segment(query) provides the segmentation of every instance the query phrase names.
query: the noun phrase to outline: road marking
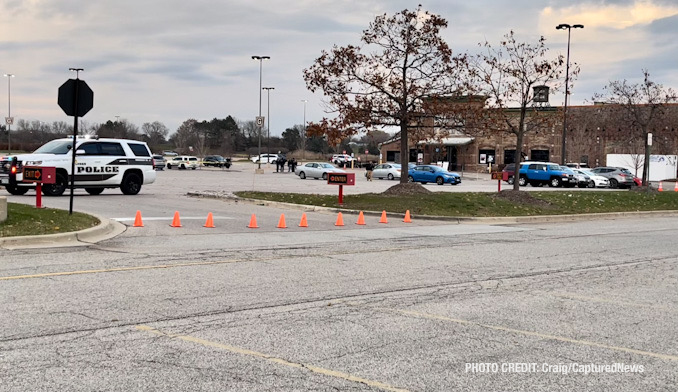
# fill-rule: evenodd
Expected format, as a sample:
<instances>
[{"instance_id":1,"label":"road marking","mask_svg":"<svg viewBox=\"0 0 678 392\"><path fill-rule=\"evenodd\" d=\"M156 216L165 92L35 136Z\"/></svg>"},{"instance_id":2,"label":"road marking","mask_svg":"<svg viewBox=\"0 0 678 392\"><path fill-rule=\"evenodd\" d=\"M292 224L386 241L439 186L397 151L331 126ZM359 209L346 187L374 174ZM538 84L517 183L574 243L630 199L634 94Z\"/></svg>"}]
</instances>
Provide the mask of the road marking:
<instances>
[{"instance_id":1,"label":"road marking","mask_svg":"<svg viewBox=\"0 0 678 392\"><path fill-rule=\"evenodd\" d=\"M374 307L355 303L351 303L352 306L367 307L372 309L395 313L421 318L451 322L459 324L480 327L500 331L535 337L548 340L552 340L600 348L629 353L666 360L674 361L678 361L678 356L651 352L629 348L609 345L591 341L581 340L529 331L487 324L479 323L468 320L450 318L445 316L391 308Z\"/></svg>"},{"instance_id":2,"label":"road marking","mask_svg":"<svg viewBox=\"0 0 678 392\"><path fill-rule=\"evenodd\" d=\"M678 310L662 306L653 305L638 303L637 302L619 301L598 297L591 297L568 293L560 292L549 292L545 291L540 293L552 296L561 298L585 301L604 303L616 305L645 308L664 311L669 312L675 312Z\"/></svg>"},{"instance_id":3,"label":"road marking","mask_svg":"<svg viewBox=\"0 0 678 392\"><path fill-rule=\"evenodd\" d=\"M400 392L408 392L408 390L396 387L376 381L369 380L346 373L327 369L307 364L291 362L287 360L262 353L221 343L206 340L186 335L178 335L166 333L146 325L137 325L136 329L142 331L148 332L156 335L168 337L172 339L177 339L205 346L219 349L242 355L261 359L281 365L299 369L305 369L314 373L337 378L367 385L367 386L387 391Z\"/></svg>"},{"instance_id":4,"label":"road marking","mask_svg":"<svg viewBox=\"0 0 678 392\"><path fill-rule=\"evenodd\" d=\"M115 272L141 270L164 269L195 266L215 265L240 262L245 260L225 260L209 262L177 263L177 264L152 265L131 267L124 267L105 269L83 270L37 274L29 275L6 276L0 277L0 281L7 280L25 279L40 278L60 276L78 275Z\"/></svg>"}]
</instances>

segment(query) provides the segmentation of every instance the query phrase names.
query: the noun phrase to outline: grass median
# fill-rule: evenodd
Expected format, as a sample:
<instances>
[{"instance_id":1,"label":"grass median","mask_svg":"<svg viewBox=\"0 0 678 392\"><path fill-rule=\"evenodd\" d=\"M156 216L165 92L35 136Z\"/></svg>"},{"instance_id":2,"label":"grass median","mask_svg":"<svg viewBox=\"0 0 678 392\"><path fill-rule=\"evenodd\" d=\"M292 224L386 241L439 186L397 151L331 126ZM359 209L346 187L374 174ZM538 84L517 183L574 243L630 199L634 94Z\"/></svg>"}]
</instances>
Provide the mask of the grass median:
<instances>
[{"instance_id":1,"label":"grass median","mask_svg":"<svg viewBox=\"0 0 678 392\"><path fill-rule=\"evenodd\" d=\"M70 216L68 211L48 208L39 209L29 205L14 203L8 203L8 219L0 224L0 237L7 237L31 235L39 235L72 232L96 226L100 222L97 218L83 213L75 212Z\"/></svg>"},{"instance_id":2,"label":"grass median","mask_svg":"<svg viewBox=\"0 0 678 392\"><path fill-rule=\"evenodd\" d=\"M459 193L435 192L420 194L387 195L374 193L344 196L343 206L339 206L337 195L328 195L256 192L235 192L239 197L289 203L368 211L383 211L398 213L405 213L408 209L411 214L440 216L463 217L522 216L597 213L640 211L678 210L678 192L606 191L564 191L551 192L504 191L500 193Z\"/></svg>"}]
</instances>

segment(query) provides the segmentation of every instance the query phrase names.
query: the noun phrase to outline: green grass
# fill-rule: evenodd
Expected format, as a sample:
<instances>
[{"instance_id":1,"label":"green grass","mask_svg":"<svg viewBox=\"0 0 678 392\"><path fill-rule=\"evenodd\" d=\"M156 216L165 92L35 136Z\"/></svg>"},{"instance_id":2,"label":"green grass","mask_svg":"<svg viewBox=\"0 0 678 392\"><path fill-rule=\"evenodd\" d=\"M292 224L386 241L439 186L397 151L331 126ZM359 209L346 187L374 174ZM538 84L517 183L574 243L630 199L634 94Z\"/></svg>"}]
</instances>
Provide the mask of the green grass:
<instances>
[{"instance_id":1,"label":"green grass","mask_svg":"<svg viewBox=\"0 0 678 392\"><path fill-rule=\"evenodd\" d=\"M70 232L76 231L92 227L99 223L98 219L86 214L75 212L69 216L68 211L46 208L38 209L33 206L14 203L8 203L8 219L0 224L0 237L50 234Z\"/></svg>"},{"instance_id":2,"label":"green grass","mask_svg":"<svg viewBox=\"0 0 678 392\"><path fill-rule=\"evenodd\" d=\"M337 195L327 195L255 192L235 192L239 197L282 202L358 210L403 213L409 209L411 214L424 215L468 217L519 216L620 212L633 211L678 210L678 192L639 192L635 191L605 192L562 191L556 192L530 192L520 191L521 200L516 202L503 198L498 198L496 193L454 193L438 192L427 194L389 196L381 194L365 194L344 196L344 205L339 207Z\"/></svg>"}]
</instances>

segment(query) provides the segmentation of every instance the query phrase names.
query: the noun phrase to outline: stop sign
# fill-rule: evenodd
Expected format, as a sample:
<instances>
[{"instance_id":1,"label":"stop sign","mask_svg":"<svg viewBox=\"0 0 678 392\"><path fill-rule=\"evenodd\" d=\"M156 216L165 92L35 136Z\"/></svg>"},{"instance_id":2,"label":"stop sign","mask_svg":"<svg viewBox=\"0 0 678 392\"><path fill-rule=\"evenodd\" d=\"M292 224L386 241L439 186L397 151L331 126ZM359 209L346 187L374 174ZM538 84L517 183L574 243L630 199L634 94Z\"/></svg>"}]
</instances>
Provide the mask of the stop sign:
<instances>
[{"instance_id":1,"label":"stop sign","mask_svg":"<svg viewBox=\"0 0 678 392\"><path fill-rule=\"evenodd\" d=\"M75 116L82 117L93 108L93 92L84 80L76 79L69 79L58 88L58 104L68 116ZM77 114L76 111L76 88L77 90Z\"/></svg>"}]
</instances>

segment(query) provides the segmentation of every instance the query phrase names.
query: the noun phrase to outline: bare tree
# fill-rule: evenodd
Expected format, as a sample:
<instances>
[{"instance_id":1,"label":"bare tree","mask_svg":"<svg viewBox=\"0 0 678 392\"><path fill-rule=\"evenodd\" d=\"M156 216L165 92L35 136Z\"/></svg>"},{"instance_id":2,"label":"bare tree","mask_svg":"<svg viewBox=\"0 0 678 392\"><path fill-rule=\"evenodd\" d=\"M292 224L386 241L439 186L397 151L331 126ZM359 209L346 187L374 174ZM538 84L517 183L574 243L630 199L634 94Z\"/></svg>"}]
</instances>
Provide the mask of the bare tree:
<instances>
[{"instance_id":1,"label":"bare tree","mask_svg":"<svg viewBox=\"0 0 678 392\"><path fill-rule=\"evenodd\" d=\"M349 137L363 131L370 132L376 126L398 126L400 130L401 165L406 168L409 160L409 140L408 132L412 122L420 112L424 101L441 96L455 96L463 93L465 89L462 73L465 69L466 56L453 57L451 49L440 35L440 31L447 27L447 21L441 17L418 8L414 11L404 10L390 17L385 14L377 17L363 33L361 39L363 46L334 47L330 52L324 51L311 67L304 70L304 78L309 89L314 92L321 90L327 99L328 112L338 115L333 120L323 119L318 126L324 130L329 143ZM401 176L401 183L407 182L407 176Z\"/></svg>"},{"instance_id":2,"label":"bare tree","mask_svg":"<svg viewBox=\"0 0 678 392\"><path fill-rule=\"evenodd\" d=\"M523 140L526 133L533 132L542 129L550 128L557 119L557 111L546 110L535 103L533 87L552 84L551 88L556 89L563 73L564 59L561 54L554 59L547 58L548 50L543 36L534 44L517 42L512 30L500 43L498 47L494 47L488 42L480 44L485 51L471 60L472 73L477 77L480 92L488 98L488 107L476 121L483 132L506 132L516 135L515 161L516 165L516 179L518 179L519 162L521 161ZM571 72L570 79L579 72L576 64ZM513 190L519 190L519 181L514 181Z\"/></svg>"},{"instance_id":3,"label":"bare tree","mask_svg":"<svg viewBox=\"0 0 678 392\"><path fill-rule=\"evenodd\" d=\"M142 131L147 143L151 146L152 149L164 143L165 143L169 130L164 124L158 121L151 123L144 123L142 126Z\"/></svg>"},{"instance_id":4,"label":"bare tree","mask_svg":"<svg viewBox=\"0 0 678 392\"><path fill-rule=\"evenodd\" d=\"M626 79L622 81L612 81L603 88L603 92L594 95L593 100L615 105L623 119L630 124L634 131L633 135L637 138L641 137L645 142L644 165L643 169L642 184L647 187L649 179L649 170L651 146L648 142L648 136L651 130L651 126L656 119L665 115L666 105L677 100L676 93L671 88L666 89L661 85L651 81L648 70L643 69L643 83L630 84Z\"/></svg>"}]
</instances>

